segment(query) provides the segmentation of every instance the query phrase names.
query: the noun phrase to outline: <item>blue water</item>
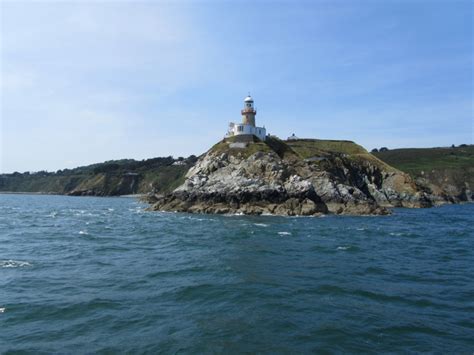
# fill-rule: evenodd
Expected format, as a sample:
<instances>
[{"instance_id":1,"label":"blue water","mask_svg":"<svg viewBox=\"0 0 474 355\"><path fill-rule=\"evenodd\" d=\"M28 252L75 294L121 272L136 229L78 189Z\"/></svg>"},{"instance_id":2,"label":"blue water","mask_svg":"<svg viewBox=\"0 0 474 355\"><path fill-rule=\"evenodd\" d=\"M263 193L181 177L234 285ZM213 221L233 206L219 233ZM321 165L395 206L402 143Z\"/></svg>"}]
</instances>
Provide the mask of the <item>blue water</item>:
<instances>
[{"instance_id":1,"label":"blue water","mask_svg":"<svg viewBox=\"0 0 474 355\"><path fill-rule=\"evenodd\" d=\"M144 206L133 199L48 196L0 195L0 352L59 353L127 352L132 353L211 353L404 352L474 353L474 238L473 227L474 205L459 205L420 210L398 209L389 217L340 217L306 218L214 216L144 212Z\"/></svg>"}]
</instances>

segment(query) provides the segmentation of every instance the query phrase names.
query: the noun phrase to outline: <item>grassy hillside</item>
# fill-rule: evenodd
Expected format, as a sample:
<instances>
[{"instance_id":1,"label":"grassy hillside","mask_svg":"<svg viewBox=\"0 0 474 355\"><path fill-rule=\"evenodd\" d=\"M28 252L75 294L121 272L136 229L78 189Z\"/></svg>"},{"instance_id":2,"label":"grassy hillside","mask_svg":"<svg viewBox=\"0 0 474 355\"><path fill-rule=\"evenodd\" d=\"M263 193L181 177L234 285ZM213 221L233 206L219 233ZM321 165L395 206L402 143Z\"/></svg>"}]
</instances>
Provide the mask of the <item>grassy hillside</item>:
<instances>
[{"instance_id":1,"label":"grassy hillside","mask_svg":"<svg viewBox=\"0 0 474 355\"><path fill-rule=\"evenodd\" d=\"M374 156L361 146L351 141L333 140L303 139L296 140L289 140L284 142L303 159L308 159L317 156L323 156L326 154L332 154L334 153L343 154L360 163L367 161L387 171L394 170L392 166Z\"/></svg>"},{"instance_id":2,"label":"grassy hillside","mask_svg":"<svg viewBox=\"0 0 474 355\"><path fill-rule=\"evenodd\" d=\"M0 175L0 192L40 192L45 193L108 196L154 192L164 193L172 190L184 182L184 175L197 159L194 155L186 159L182 158L174 159L170 157L149 159L140 161L132 160L118 160L71 169L60 170L56 172L48 172L44 171L32 173L17 173Z\"/></svg>"},{"instance_id":3,"label":"grassy hillside","mask_svg":"<svg viewBox=\"0 0 474 355\"><path fill-rule=\"evenodd\" d=\"M421 172L427 173L433 170L437 170L456 169L454 170L468 169L474 167L474 145L470 145L465 147L445 148L418 148L396 149L383 152L373 153L378 158L399 169L415 176L421 175Z\"/></svg>"},{"instance_id":4,"label":"grassy hillside","mask_svg":"<svg viewBox=\"0 0 474 355\"><path fill-rule=\"evenodd\" d=\"M287 144L303 158L306 159L322 153L323 152L332 152L346 154L350 155L361 154L366 154L367 152L364 148L351 141L322 140L314 139L300 139L296 140L289 140L284 142Z\"/></svg>"},{"instance_id":5,"label":"grassy hillside","mask_svg":"<svg viewBox=\"0 0 474 355\"><path fill-rule=\"evenodd\" d=\"M374 153L378 158L399 169L408 173L416 179L424 179L430 183L440 187L454 196L466 194L467 190L474 190L474 145L467 145L469 146L450 148L422 148L396 149L383 152Z\"/></svg>"}]
</instances>

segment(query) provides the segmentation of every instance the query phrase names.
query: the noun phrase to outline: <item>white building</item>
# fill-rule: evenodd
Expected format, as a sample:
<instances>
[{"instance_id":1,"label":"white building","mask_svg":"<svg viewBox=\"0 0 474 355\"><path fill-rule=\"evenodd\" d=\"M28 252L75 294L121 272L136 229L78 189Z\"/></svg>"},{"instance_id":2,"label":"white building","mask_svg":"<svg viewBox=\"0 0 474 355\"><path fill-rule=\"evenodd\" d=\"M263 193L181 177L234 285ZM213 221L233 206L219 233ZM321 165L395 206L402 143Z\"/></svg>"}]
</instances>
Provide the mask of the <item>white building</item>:
<instances>
[{"instance_id":1,"label":"white building","mask_svg":"<svg viewBox=\"0 0 474 355\"><path fill-rule=\"evenodd\" d=\"M255 117L257 112L254 107L254 102L251 96L247 96L244 100L244 107L241 111L242 117L242 123L235 123L231 122L226 136L228 137L245 135L249 136L253 135L259 138L260 140L265 141L266 137L266 131L265 127L257 127L255 124Z\"/></svg>"}]
</instances>

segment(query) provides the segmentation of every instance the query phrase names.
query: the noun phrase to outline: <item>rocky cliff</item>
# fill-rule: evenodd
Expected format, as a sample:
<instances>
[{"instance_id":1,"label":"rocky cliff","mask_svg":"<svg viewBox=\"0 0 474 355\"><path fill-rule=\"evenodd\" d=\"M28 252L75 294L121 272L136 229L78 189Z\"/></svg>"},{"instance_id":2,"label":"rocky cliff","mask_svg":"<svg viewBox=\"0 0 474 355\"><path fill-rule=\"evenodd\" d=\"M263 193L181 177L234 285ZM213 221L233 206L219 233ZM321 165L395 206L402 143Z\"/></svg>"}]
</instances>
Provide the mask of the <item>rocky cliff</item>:
<instances>
[{"instance_id":1,"label":"rocky cliff","mask_svg":"<svg viewBox=\"0 0 474 355\"><path fill-rule=\"evenodd\" d=\"M459 146L431 148L409 148L388 150L374 153L378 158L395 167L409 174L417 183L420 186L435 199L440 202L448 201L452 203L467 202L472 202L474 199L474 145L463 144Z\"/></svg>"},{"instance_id":2,"label":"rocky cliff","mask_svg":"<svg viewBox=\"0 0 474 355\"><path fill-rule=\"evenodd\" d=\"M316 215L330 213L364 215L390 213L388 207L427 207L432 205L430 196L416 185L410 176L384 163L353 142L312 140L283 141L271 136L267 141L239 142L232 140L226 140L217 144L201 157L188 172L184 183L171 193L164 195L151 195L148 200L153 204L151 209L156 210L201 213L227 213L293 215Z\"/></svg>"}]
</instances>

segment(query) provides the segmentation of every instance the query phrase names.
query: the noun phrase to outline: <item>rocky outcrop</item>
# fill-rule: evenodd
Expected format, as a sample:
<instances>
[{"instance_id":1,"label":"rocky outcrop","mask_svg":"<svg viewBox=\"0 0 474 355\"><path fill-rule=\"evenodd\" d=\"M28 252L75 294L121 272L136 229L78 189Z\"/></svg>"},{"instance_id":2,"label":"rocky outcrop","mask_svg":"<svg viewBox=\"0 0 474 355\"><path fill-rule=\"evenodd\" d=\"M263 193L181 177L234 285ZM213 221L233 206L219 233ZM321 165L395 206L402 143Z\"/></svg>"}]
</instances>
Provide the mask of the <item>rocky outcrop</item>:
<instances>
[{"instance_id":1,"label":"rocky outcrop","mask_svg":"<svg viewBox=\"0 0 474 355\"><path fill-rule=\"evenodd\" d=\"M474 145L469 145L463 144L459 146L426 148L408 148L387 150L375 153L375 156L388 164L409 174L416 182L419 187L429 195L434 204L472 202L474 199Z\"/></svg>"},{"instance_id":2,"label":"rocky outcrop","mask_svg":"<svg viewBox=\"0 0 474 355\"><path fill-rule=\"evenodd\" d=\"M376 160L362 159L338 152L321 152L316 158L304 159L287 145L284 149L267 149L271 144L259 150L249 146L245 149L221 149L227 143L221 143L220 149L212 149L200 158L187 174L185 182L171 193L163 196L150 196L149 201L153 204L151 209L156 210L198 213L223 213L295 215L312 216L329 213L363 215L381 215L390 213L389 207L427 207L431 205L430 197L416 185L409 176ZM283 142L278 140L278 146L282 148Z\"/></svg>"},{"instance_id":3,"label":"rocky outcrop","mask_svg":"<svg viewBox=\"0 0 474 355\"><path fill-rule=\"evenodd\" d=\"M435 204L442 204L447 202L451 203L474 202L474 191L471 190L472 180L473 180L474 168L471 168L461 172L453 170L449 170L433 171L427 174L415 177L416 182L430 197Z\"/></svg>"}]
</instances>

